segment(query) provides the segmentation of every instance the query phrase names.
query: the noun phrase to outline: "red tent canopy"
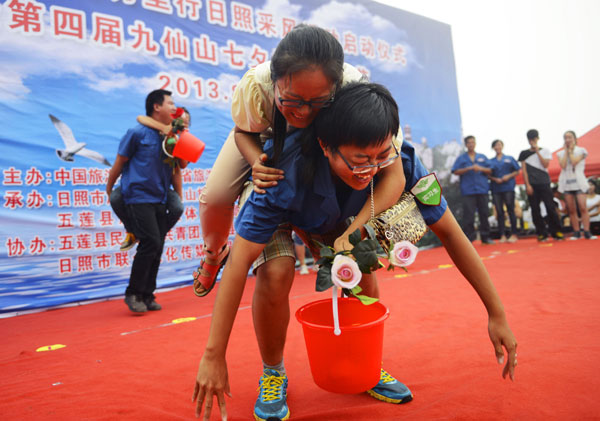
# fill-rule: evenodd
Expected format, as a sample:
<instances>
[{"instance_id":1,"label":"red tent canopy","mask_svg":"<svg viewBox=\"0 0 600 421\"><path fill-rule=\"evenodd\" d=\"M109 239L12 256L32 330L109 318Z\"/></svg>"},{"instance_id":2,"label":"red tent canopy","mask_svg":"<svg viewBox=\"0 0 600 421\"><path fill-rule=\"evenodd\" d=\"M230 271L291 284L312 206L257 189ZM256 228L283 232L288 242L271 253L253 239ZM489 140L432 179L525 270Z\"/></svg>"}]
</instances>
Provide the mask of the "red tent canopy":
<instances>
[{"instance_id":1,"label":"red tent canopy","mask_svg":"<svg viewBox=\"0 0 600 421\"><path fill-rule=\"evenodd\" d=\"M584 147L588 153L585 164L585 174L587 177L594 176L600 176L600 124L588 132L578 138L577 142L578 146ZM557 182L561 170L556 153L557 152L563 149L563 147L554 152L548 169L550 176L552 182ZM521 171L516 178L517 184L523 184L524 182Z\"/></svg>"}]
</instances>

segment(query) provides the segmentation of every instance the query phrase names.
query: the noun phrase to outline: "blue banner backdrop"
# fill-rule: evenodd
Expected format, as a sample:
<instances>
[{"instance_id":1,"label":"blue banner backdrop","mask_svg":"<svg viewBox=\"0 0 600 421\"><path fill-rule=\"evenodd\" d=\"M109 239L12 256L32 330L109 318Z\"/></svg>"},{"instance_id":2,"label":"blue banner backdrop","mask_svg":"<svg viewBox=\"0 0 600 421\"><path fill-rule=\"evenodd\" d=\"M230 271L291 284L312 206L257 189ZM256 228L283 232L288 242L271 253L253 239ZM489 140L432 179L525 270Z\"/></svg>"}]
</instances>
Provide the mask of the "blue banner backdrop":
<instances>
[{"instance_id":1,"label":"blue banner backdrop","mask_svg":"<svg viewBox=\"0 0 600 421\"><path fill-rule=\"evenodd\" d=\"M296 24L303 22L319 25L333 33L344 47L346 61L356 66L373 81L387 85L400 105L400 118L407 137L420 138L419 150L459 139L461 128L450 26L370 1L264 0L8 0L0 5L0 160L2 186L0 192L0 313L10 313L124 294L135 250L119 252L119 245L125 235L121 223L111 211L104 186L109 168L103 160L113 162L121 137L143 111L145 95L155 88L172 89L176 103L190 109L192 119L191 132L206 143L206 150L200 160L183 171L185 214L168 236L158 279L159 288L191 282L191 273L203 253L197 206L198 195L232 124L229 108L232 91L246 70L269 59L280 38ZM72 162L60 160L59 153L71 138L86 145L87 154L76 154ZM424 153L424 162L432 166Z\"/></svg>"}]
</instances>

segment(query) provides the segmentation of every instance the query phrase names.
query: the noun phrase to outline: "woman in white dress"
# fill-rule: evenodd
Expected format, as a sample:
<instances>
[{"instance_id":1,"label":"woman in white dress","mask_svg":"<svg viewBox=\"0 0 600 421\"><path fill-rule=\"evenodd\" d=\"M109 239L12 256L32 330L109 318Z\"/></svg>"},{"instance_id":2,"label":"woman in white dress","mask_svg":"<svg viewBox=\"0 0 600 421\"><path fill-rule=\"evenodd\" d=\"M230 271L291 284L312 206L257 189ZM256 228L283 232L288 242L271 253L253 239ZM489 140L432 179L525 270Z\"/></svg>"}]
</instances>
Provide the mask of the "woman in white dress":
<instances>
[{"instance_id":1,"label":"woman in white dress","mask_svg":"<svg viewBox=\"0 0 600 421\"><path fill-rule=\"evenodd\" d=\"M577 137L573 131L568 131L563 134L564 142L564 149L557 153L561 170L558 182L558 191L563 193L569 212L570 219L574 234L571 239L576 240L581 238L582 234L580 230L581 225L583 225L583 236L587 239L596 239L590 232L590 219L586 203L586 194L588 190L588 184L584 174L585 164L585 159L587 156L587 151L584 147L577 146ZM578 210L581 216L579 219Z\"/></svg>"}]
</instances>

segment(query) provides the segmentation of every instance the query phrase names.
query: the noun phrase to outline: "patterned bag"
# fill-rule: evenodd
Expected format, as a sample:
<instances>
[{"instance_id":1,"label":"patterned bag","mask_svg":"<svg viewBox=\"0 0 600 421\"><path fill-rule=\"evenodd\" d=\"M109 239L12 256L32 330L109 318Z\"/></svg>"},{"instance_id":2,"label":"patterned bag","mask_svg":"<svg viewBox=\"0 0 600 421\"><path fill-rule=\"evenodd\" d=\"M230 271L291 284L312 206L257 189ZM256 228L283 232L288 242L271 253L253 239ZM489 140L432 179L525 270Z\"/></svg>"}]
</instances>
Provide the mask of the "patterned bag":
<instances>
[{"instance_id":1,"label":"patterned bag","mask_svg":"<svg viewBox=\"0 0 600 421\"><path fill-rule=\"evenodd\" d=\"M388 209L371 218L371 219L366 223L374 229L378 241L386 253L389 253L391 244L404 240L409 241L414 244L418 242L426 232L428 228L421 214L413 195L409 192L404 191L398 202ZM373 195L371 191L371 204L372 216L374 211Z\"/></svg>"}]
</instances>

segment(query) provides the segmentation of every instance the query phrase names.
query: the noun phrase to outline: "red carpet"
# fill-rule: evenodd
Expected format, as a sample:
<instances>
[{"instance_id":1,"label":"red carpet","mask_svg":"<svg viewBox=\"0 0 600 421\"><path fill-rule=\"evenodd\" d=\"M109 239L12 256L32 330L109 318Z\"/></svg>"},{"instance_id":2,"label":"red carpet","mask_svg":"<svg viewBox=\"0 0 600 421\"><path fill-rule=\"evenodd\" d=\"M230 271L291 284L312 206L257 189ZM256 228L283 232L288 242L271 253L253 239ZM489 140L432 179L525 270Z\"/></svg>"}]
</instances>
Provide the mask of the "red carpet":
<instances>
[{"instance_id":1,"label":"red carpet","mask_svg":"<svg viewBox=\"0 0 600 421\"><path fill-rule=\"evenodd\" d=\"M404 272L380 273L382 300L392 312L385 325L384 368L412 388L415 400L402 406L379 402L366 395L337 395L319 389L312 381L301 329L294 317L290 325L285 360L290 384L288 402L293 420L407 420L464 419L483 420L600 419L600 334L600 241L569 241L539 244L534 240L522 240L517 243L478 247L503 299L511 326L518 340L518 365L514 383L503 379L488 338L486 312L473 290L453 266L443 248L422 251L406 277L395 278ZM20 316L0 320L0 333L4 339L0 352L0 413L3 420L32 420L193 419L195 409L190 401L198 363L207 337L215 291L203 299L196 298L189 287L157 294L165 310L134 317L121 300L111 301ZM254 279L250 277L229 346L228 363L233 399L227 399L229 420L251 420L261 363L254 336L250 308ZM307 302L329 297L329 293L314 293L314 275L298 276L291 294L292 312ZM45 352L35 352L39 347L60 344L67 347ZM173 323L175 319L196 317L189 322Z\"/></svg>"}]
</instances>

